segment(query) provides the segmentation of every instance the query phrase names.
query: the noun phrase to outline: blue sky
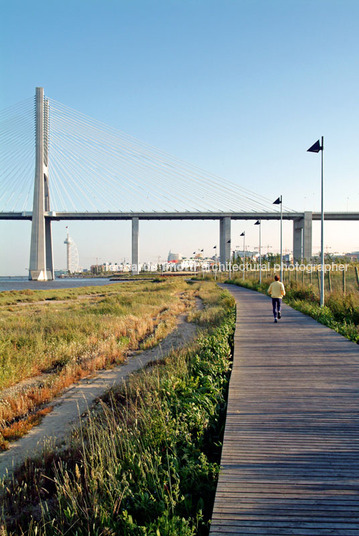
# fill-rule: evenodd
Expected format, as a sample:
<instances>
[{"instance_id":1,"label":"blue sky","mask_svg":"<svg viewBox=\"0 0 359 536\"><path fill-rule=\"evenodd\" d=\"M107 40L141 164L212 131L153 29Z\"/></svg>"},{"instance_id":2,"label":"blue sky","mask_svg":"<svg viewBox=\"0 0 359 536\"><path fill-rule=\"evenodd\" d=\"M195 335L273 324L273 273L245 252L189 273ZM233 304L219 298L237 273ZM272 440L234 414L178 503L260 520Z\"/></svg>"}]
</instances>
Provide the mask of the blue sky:
<instances>
[{"instance_id":1,"label":"blue sky","mask_svg":"<svg viewBox=\"0 0 359 536\"><path fill-rule=\"evenodd\" d=\"M43 86L48 96L170 153L270 198L282 195L286 206L298 210L320 210L320 156L306 153L307 148L321 136L325 136L325 210L359 211L358 149L359 39L358 32L359 2L354 0L89 0L1 1L1 68L0 109L34 95L35 86ZM141 223L141 260L165 258L169 249L187 254L203 246L209 255L218 239L218 225L214 222L177 224ZM115 261L130 257L130 226L126 223L78 225L70 225L70 232L78 246L82 265L87 266L97 259ZM30 224L1 222L1 275L24 273L28 263ZM325 243L328 251L359 250L359 223L326 224ZM65 265L65 224L54 224L55 266L59 268ZM239 241L239 235L245 228L251 249L258 244L258 234L251 221L232 224L233 242ZM267 223L262 228L264 242L274 251L279 249L278 225ZM284 230L284 249L292 248L292 226L287 224ZM314 251L319 247L319 227L314 225Z\"/></svg>"}]
</instances>

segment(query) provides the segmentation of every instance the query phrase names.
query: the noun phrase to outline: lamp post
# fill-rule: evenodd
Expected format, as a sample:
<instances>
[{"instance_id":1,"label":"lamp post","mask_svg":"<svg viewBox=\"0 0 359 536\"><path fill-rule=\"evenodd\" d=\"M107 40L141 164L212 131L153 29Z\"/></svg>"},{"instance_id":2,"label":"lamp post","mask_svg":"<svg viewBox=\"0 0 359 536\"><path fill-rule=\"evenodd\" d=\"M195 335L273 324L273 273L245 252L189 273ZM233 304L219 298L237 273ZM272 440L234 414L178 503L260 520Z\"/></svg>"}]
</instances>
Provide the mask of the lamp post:
<instances>
[{"instance_id":1,"label":"lamp post","mask_svg":"<svg viewBox=\"0 0 359 536\"><path fill-rule=\"evenodd\" d=\"M276 199L276 200L272 203L278 205L279 203L281 207L280 214L280 279L282 282L283 270L283 247L282 230L283 212L282 208L283 206L282 199L282 195Z\"/></svg>"},{"instance_id":2,"label":"lamp post","mask_svg":"<svg viewBox=\"0 0 359 536\"><path fill-rule=\"evenodd\" d=\"M197 267L196 256L197 254L195 250L192 255L194 256L193 259L194 257L194 262L192 266L190 266L191 271L193 269L194 272L197 273Z\"/></svg>"},{"instance_id":3,"label":"lamp post","mask_svg":"<svg viewBox=\"0 0 359 536\"><path fill-rule=\"evenodd\" d=\"M214 263L218 262L217 261L217 251L215 251L214 256ZM215 280L216 282L217 270L217 266L215 269ZM217 249L217 245L213 246L213 249L215 250ZM216 266L215 263L214 266Z\"/></svg>"},{"instance_id":4,"label":"lamp post","mask_svg":"<svg viewBox=\"0 0 359 536\"><path fill-rule=\"evenodd\" d=\"M320 306L323 307L324 305L324 194L323 171L323 162L324 142L324 138L322 135L321 140L321 144L318 139L306 152L312 152L317 153L321 151L321 275Z\"/></svg>"},{"instance_id":5,"label":"lamp post","mask_svg":"<svg viewBox=\"0 0 359 536\"><path fill-rule=\"evenodd\" d=\"M203 254L204 250L205 249L199 249L200 252L201 267L202 273L202 278L204 278L203 264L204 258L203 260L204 255L202 255L201 254Z\"/></svg>"},{"instance_id":6,"label":"lamp post","mask_svg":"<svg viewBox=\"0 0 359 536\"><path fill-rule=\"evenodd\" d=\"M231 257L230 255L229 262L229 280L231 280ZM229 239L227 242L227 244L231 244L231 240ZM229 248L230 250L230 245Z\"/></svg>"},{"instance_id":7,"label":"lamp post","mask_svg":"<svg viewBox=\"0 0 359 536\"><path fill-rule=\"evenodd\" d=\"M240 236L244 237L243 238L243 281L245 277L245 232L246 231L242 232Z\"/></svg>"},{"instance_id":8,"label":"lamp post","mask_svg":"<svg viewBox=\"0 0 359 536\"><path fill-rule=\"evenodd\" d=\"M262 272L261 253L261 220L257 220L254 225L258 225L259 233L259 263L260 267L259 272L259 279L261 285L262 279Z\"/></svg>"}]
</instances>

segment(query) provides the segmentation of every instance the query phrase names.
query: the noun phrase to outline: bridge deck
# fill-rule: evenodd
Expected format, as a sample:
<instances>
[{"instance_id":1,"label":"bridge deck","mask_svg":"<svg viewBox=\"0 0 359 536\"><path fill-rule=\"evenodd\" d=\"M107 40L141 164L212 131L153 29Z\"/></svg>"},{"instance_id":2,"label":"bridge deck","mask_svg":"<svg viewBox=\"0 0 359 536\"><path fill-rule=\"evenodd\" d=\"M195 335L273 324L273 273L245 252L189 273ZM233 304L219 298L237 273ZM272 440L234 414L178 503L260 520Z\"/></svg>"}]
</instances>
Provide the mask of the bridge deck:
<instances>
[{"instance_id":1,"label":"bridge deck","mask_svg":"<svg viewBox=\"0 0 359 536\"><path fill-rule=\"evenodd\" d=\"M230 384L227 416L221 464L222 468L217 489L210 535L297 535L324 536L335 535L350 536L359 533L359 419L358 404L359 372L359 347L338 334L287 306L283 305L283 317L277 324L273 323L270 299L258 293L232 286L227 286L237 300L237 319L233 369Z\"/></svg>"},{"instance_id":2,"label":"bridge deck","mask_svg":"<svg viewBox=\"0 0 359 536\"><path fill-rule=\"evenodd\" d=\"M134 218L141 220L219 220L227 216L232 220L255 220L259 219L268 220L280 220L280 212L233 212L235 211L202 212L198 211L194 212L187 211L183 212L176 211L172 212L165 211L159 212L152 211L148 212L114 212L110 211L106 212L68 212L46 211L45 218L52 221L67 220L131 220ZM324 219L328 221L354 221L359 220L359 212L325 212ZM27 211L19 212L12 211L10 212L0 211L0 220L32 220L32 212ZM303 218L305 213L299 212L284 211L282 215L284 220L294 220ZM321 219L321 212L313 212L311 215L313 221Z\"/></svg>"}]
</instances>

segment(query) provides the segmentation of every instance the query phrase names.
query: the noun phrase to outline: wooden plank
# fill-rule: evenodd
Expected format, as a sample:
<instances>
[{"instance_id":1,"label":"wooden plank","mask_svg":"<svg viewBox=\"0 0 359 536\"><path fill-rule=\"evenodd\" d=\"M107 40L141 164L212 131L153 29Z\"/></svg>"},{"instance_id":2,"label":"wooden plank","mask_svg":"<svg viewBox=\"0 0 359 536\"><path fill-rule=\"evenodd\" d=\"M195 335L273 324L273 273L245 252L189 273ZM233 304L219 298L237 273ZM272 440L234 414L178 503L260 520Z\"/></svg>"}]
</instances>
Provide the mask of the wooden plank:
<instances>
[{"instance_id":1,"label":"wooden plank","mask_svg":"<svg viewBox=\"0 0 359 536\"><path fill-rule=\"evenodd\" d=\"M240 519L236 519L232 516L224 521L215 519L212 521L217 522L218 526L229 525L232 527L246 527L250 528L261 527L267 527L269 524L271 527L282 528L295 528L300 522L300 528L314 529L318 528L327 529L337 529L354 530L358 528L357 523L345 522L339 522L331 520L329 523L322 520L317 522L313 521L307 521L302 517L294 517L284 520L273 519L263 520L254 519L246 520L242 518Z\"/></svg>"},{"instance_id":2,"label":"wooden plank","mask_svg":"<svg viewBox=\"0 0 359 536\"><path fill-rule=\"evenodd\" d=\"M237 301L237 318L234 342L234 360L229 389L227 414L222 453L221 467L210 531L211 536L238 534L242 536L253 534L310 536L333 535L353 536L359 533L359 346L283 304L283 317L278 324L273 324L269 299L263 295L237 287L229 286Z\"/></svg>"}]
</instances>

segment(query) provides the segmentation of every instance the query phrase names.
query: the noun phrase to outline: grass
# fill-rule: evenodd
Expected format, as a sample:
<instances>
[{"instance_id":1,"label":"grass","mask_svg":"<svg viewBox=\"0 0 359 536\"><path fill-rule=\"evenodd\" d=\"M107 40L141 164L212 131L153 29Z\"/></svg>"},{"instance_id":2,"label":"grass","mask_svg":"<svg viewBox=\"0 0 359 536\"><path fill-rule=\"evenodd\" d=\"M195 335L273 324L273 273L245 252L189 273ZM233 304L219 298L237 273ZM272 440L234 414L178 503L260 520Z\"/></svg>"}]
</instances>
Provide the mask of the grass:
<instances>
[{"instance_id":1,"label":"grass","mask_svg":"<svg viewBox=\"0 0 359 536\"><path fill-rule=\"evenodd\" d=\"M25 428L27 416L49 401L71 384L99 369L121 363L129 350L154 346L174 328L177 316L193 305L195 291L182 280L178 279L159 283L143 282L114 284L102 287L93 287L55 291L0 292L0 448L6 448L6 442L2 437L1 431L11 427L16 419L19 427L22 419ZM13 389L21 382L25 385L22 389ZM32 378L39 378L35 383Z\"/></svg>"},{"instance_id":2,"label":"grass","mask_svg":"<svg viewBox=\"0 0 359 536\"><path fill-rule=\"evenodd\" d=\"M359 291L353 290L344 294L340 290L335 290L331 292L326 292L325 297L325 307L320 307L319 293L316 285L307 284L305 285L298 281L293 280L285 283L286 295L282 300L292 307L312 317L321 323L333 329L353 342L359 343ZM261 285L258 280L245 280L236 278L228 282L267 294L266 293L272 278L263 278Z\"/></svg>"},{"instance_id":3,"label":"grass","mask_svg":"<svg viewBox=\"0 0 359 536\"><path fill-rule=\"evenodd\" d=\"M199 324L208 325L209 318L216 318L216 324L200 338L192 349L174 352L160 363L132 376L124 387L111 391L90 414L86 422L73 436L69 445L60 453L49 452L38 461L29 461L3 490L2 534L7 536L24 535L75 535L180 536L207 535L219 468L221 438L223 429L234 326L234 299L213 284L195 284L191 288L202 295L204 307L195 318ZM219 303L222 311L218 312Z\"/></svg>"},{"instance_id":4,"label":"grass","mask_svg":"<svg viewBox=\"0 0 359 536\"><path fill-rule=\"evenodd\" d=\"M356 271L359 267L359 264L348 264L343 272L333 270L325 274L325 293L337 292L338 294L348 292L348 293L357 292L359 289L359 282L357 279ZM298 269L294 271L283 269L283 282L286 286L297 285L304 287L312 286L314 293L319 293L320 281L320 272L316 271L310 271ZM259 271L254 270L245 273L245 279L254 282L259 280ZM264 279L273 279L275 271L272 269L263 273ZM234 277L238 280L242 279L242 274L236 273Z\"/></svg>"}]
</instances>

